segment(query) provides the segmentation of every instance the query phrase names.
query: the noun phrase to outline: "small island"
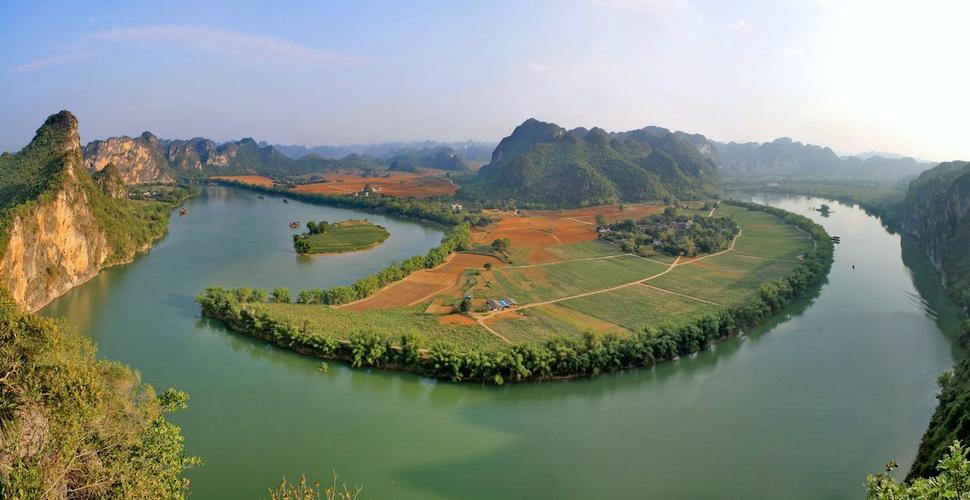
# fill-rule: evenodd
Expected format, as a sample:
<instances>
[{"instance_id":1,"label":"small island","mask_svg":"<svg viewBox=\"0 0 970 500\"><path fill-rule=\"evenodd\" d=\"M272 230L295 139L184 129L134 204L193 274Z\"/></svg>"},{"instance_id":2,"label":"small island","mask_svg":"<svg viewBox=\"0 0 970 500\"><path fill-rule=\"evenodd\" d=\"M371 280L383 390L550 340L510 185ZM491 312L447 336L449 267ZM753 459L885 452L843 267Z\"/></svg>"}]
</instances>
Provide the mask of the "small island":
<instances>
[{"instance_id":1,"label":"small island","mask_svg":"<svg viewBox=\"0 0 970 500\"><path fill-rule=\"evenodd\" d=\"M366 250L376 247L385 241L391 235L384 227L373 224L366 220L352 219L334 223L323 221L317 222L311 221L306 224L307 232L293 235L294 248L298 253L307 255L328 254Z\"/></svg>"}]
</instances>

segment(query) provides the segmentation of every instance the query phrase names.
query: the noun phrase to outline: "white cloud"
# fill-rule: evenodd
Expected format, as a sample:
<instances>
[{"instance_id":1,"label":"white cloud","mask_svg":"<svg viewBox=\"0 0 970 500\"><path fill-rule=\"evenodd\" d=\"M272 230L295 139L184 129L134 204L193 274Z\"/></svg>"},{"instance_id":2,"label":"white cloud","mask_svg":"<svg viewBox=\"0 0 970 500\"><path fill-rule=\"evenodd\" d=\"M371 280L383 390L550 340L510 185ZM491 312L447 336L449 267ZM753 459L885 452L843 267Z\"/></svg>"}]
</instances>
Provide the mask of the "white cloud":
<instances>
[{"instance_id":1,"label":"white cloud","mask_svg":"<svg viewBox=\"0 0 970 500\"><path fill-rule=\"evenodd\" d=\"M746 32L750 31L751 27L748 21L744 19L739 19L727 27L732 30L738 32Z\"/></svg>"},{"instance_id":2,"label":"white cloud","mask_svg":"<svg viewBox=\"0 0 970 500\"><path fill-rule=\"evenodd\" d=\"M45 68L79 60L95 57L96 53L89 51L73 51L47 56L9 68L10 73L31 73Z\"/></svg>"},{"instance_id":3,"label":"white cloud","mask_svg":"<svg viewBox=\"0 0 970 500\"><path fill-rule=\"evenodd\" d=\"M293 64L312 67L360 63L362 59L349 54L323 48L311 47L288 40L265 35L228 30L216 27L183 25L161 25L110 29L96 32L86 36L77 42L63 46L58 53L12 67L8 71L15 73L27 73L77 60L97 56L92 47L140 44L154 44L171 49L180 49L244 59L259 58L270 62Z\"/></svg>"},{"instance_id":4,"label":"white cloud","mask_svg":"<svg viewBox=\"0 0 970 500\"><path fill-rule=\"evenodd\" d=\"M311 47L287 40L270 36L229 30L217 27L177 25L162 25L125 28L115 28L98 32L88 37L92 41L115 43L162 43L179 45L194 50L231 56L248 57L262 57L279 61L309 65L329 65L361 62L359 58L333 50Z\"/></svg>"}]
</instances>

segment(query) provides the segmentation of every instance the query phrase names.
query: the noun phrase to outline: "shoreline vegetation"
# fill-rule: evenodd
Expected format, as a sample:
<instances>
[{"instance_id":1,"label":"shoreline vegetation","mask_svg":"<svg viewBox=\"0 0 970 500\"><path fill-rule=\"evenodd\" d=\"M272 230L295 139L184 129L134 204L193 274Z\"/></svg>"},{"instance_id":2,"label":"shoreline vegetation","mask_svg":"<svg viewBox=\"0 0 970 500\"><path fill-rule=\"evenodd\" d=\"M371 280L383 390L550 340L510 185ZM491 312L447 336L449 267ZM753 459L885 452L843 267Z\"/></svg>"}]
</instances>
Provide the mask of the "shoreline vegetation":
<instances>
[{"instance_id":1,"label":"shoreline vegetation","mask_svg":"<svg viewBox=\"0 0 970 500\"><path fill-rule=\"evenodd\" d=\"M309 256L364 251L372 249L382 244L390 235L386 228L373 224L366 220L349 219L341 222L331 223L324 221L317 222L311 221L306 223L307 231L303 233L293 235L294 248L299 254Z\"/></svg>"},{"instance_id":2,"label":"shoreline vegetation","mask_svg":"<svg viewBox=\"0 0 970 500\"><path fill-rule=\"evenodd\" d=\"M415 333L404 332L394 340L364 329L352 331L345 340L310 334L305 323L301 326L273 317L265 303L290 303L290 292L285 289L273 290L207 288L197 298L203 315L223 321L230 329L306 355L349 362L354 367L368 366L405 371L435 378L498 385L514 382L592 377L601 373L646 366L695 353L756 326L825 280L833 258L833 244L822 227L805 217L772 207L740 202L728 202L738 207L768 213L806 232L815 242L814 247L787 277L761 284L756 296L743 305L706 314L684 324L649 327L625 337L589 334L580 339L559 337L539 341L478 347L460 346L443 340L425 344ZM392 266L378 274L362 278L352 285L300 292L298 302L329 305L343 304L366 296L424 266L430 268L443 262L451 252L469 246L471 225L466 221L453 227L440 245L423 256L412 257L398 268ZM313 196L308 201L328 202L332 197Z\"/></svg>"}]
</instances>

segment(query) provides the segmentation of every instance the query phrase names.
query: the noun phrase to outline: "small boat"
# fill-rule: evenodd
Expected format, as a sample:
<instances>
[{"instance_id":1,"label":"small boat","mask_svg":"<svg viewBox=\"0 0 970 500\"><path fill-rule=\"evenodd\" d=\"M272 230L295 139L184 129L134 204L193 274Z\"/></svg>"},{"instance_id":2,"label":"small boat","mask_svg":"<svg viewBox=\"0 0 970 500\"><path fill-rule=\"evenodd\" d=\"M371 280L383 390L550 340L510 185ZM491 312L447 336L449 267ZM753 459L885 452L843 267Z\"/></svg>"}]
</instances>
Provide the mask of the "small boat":
<instances>
[{"instance_id":1,"label":"small boat","mask_svg":"<svg viewBox=\"0 0 970 500\"><path fill-rule=\"evenodd\" d=\"M262 200L263 198L264 200L264 196L262 195L258 195L257 198Z\"/></svg>"},{"instance_id":2,"label":"small boat","mask_svg":"<svg viewBox=\"0 0 970 500\"><path fill-rule=\"evenodd\" d=\"M288 200L285 198L282 199L283 203L287 203L288 205Z\"/></svg>"},{"instance_id":3,"label":"small boat","mask_svg":"<svg viewBox=\"0 0 970 500\"><path fill-rule=\"evenodd\" d=\"M184 216L188 214L188 210L186 208L182 207L179 210L179 214L180 216Z\"/></svg>"},{"instance_id":4,"label":"small boat","mask_svg":"<svg viewBox=\"0 0 970 500\"><path fill-rule=\"evenodd\" d=\"M299 221L294 221L290 223L289 226L291 229L295 229L299 228Z\"/></svg>"}]
</instances>

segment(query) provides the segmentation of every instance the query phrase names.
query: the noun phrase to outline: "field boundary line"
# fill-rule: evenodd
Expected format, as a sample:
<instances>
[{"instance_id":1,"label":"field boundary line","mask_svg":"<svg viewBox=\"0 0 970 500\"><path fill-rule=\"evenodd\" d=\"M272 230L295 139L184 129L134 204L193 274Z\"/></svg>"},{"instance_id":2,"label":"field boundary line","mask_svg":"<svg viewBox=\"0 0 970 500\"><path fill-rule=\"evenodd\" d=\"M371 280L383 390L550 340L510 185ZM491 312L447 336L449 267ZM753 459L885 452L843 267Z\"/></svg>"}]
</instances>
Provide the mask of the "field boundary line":
<instances>
[{"instance_id":1,"label":"field boundary line","mask_svg":"<svg viewBox=\"0 0 970 500\"><path fill-rule=\"evenodd\" d=\"M720 304L696 297L664 289L650 285L644 282L638 284L647 288L671 294L685 298L720 307L725 307L724 305Z\"/></svg>"},{"instance_id":2,"label":"field boundary line","mask_svg":"<svg viewBox=\"0 0 970 500\"><path fill-rule=\"evenodd\" d=\"M512 341L490 327L485 323L484 318L477 318L477 323L490 333L499 338L508 344L512 344Z\"/></svg>"},{"instance_id":3,"label":"field boundary line","mask_svg":"<svg viewBox=\"0 0 970 500\"><path fill-rule=\"evenodd\" d=\"M617 254L605 256L593 257L567 260L552 262L511 266L504 266L497 268L498 270L507 269L517 269L538 267L563 264L575 262L579 262L596 260L611 259L626 256L636 256L635 254L627 253ZM660 264L667 265L662 263Z\"/></svg>"}]
</instances>

